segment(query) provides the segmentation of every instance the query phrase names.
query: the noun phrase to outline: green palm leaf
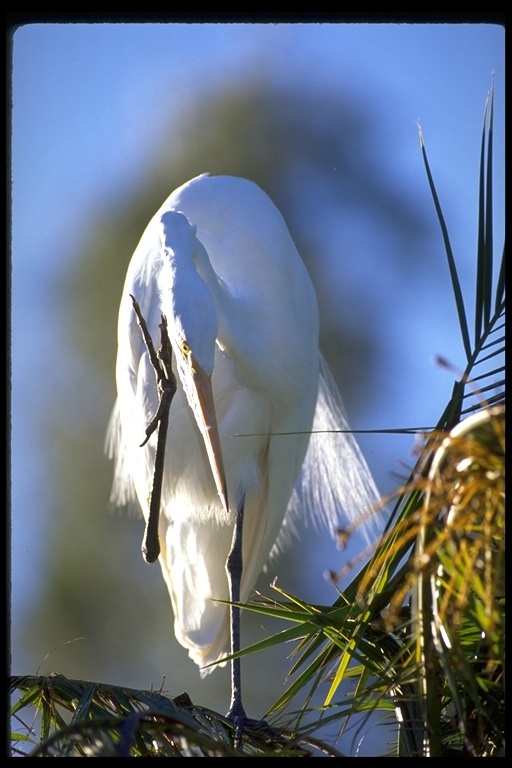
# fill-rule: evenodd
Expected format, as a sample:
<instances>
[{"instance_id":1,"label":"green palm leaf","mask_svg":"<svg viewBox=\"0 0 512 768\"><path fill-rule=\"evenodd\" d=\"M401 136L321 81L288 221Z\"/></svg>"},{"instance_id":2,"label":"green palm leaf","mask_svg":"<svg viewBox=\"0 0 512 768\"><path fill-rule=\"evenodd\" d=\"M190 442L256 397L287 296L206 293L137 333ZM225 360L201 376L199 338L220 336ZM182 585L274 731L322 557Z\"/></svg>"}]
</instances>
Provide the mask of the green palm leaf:
<instances>
[{"instance_id":1,"label":"green palm leaf","mask_svg":"<svg viewBox=\"0 0 512 768\"><path fill-rule=\"evenodd\" d=\"M451 398L426 442L408 481L399 492L386 530L370 559L332 607L314 607L301 604L280 590L288 602L248 604L247 609L288 617L300 632L290 684L270 711L275 713L289 704L303 689L309 688L305 706L296 718L300 724L315 692L328 680L329 686L315 727L338 718L345 726L356 713L378 710L389 714L391 701L399 723L398 756L433 756L447 754L478 756L502 755L504 739L504 622L503 562L504 558L504 375L505 317L504 254L496 266L493 249L492 166L493 88L486 103L481 147L475 293L475 327L472 339L454 255L420 129L420 147L445 247L466 365L455 381ZM349 702L335 703L346 682L353 682ZM278 641L279 635L265 642Z\"/></svg>"}]
</instances>

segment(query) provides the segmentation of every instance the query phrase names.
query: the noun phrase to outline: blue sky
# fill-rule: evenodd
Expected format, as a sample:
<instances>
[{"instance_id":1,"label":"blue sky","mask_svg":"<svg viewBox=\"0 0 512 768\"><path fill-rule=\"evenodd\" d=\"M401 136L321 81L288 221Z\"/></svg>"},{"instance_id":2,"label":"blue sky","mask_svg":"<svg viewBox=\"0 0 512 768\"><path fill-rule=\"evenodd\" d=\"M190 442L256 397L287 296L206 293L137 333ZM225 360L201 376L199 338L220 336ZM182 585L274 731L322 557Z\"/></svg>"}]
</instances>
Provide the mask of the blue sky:
<instances>
[{"instance_id":1,"label":"blue sky","mask_svg":"<svg viewBox=\"0 0 512 768\"><path fill-rule=\"evenodd\" d=\"M495 243L501 248L504 230L504 28L487 24L30 24L18 29L13 37L12 118L12 564L13 640L17 632L27 592L44 578L42 557L52 496L45 461L45 417L56 379L63 374L55 358L59 312L48 298L60 270L68 269L81 239L86 237L91 213L101 206L107 211L123 204L126 189L144 175L171 112L179 118L194 100L215 93L218 87L230 82L252 83L256 61L284 83L295 77L335 89L340 85L358 101L363 101L379 127L379 147L388 146L390 178L409 186L411 195L429 199L420 155L416 123L420 119L435 180L459 257L463 283L471 289L475 236L478 158L484 101L495 76ZM429 332L418 350L418 329L426 322L419 307L411 308L407 327L393 316L393 306L388 307L390 388L397 392L401 411L391 395L369 409L366 429L435 422L450 387L432 361L437 352L459 363L460 343L443 318L429 321ZM425 382L424 397L416 399L400 396L400 369ZM367 458L379 481L391 470L380 465L381 450L378 443L364 442ZM359 232L354 221L354 238L368 238L368 247L375 247L370 234ZM14 672L28 671L13 649ZM406 458L406 442L397 444L397 458ZM34 374L44 374L34 389Z\"/></svg>"}]
</instances>

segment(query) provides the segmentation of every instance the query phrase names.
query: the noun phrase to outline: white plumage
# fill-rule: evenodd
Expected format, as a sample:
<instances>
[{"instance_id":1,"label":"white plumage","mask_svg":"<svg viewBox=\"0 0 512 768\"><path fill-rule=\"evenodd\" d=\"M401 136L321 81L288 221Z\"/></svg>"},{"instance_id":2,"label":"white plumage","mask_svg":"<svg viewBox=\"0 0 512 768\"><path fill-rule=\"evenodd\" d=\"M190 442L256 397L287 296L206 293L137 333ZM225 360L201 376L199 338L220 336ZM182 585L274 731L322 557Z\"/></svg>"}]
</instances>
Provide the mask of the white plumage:
<instances>
[{"instance_id":1,"label":"white plumage","mask_svg":"<svg viewBox=\"0 0 512 768\"><path fill-rule=\"evenodd\" d=\"M293 523L292 515L309 513L332 528L354 520L378 497L371 476L354 439L350 435L316 434L309 440L311 430L347 429L341 402L321 359L318 344L318 311L314 288L282 217L267 195L251 181L232 177L211 177L204 173L173 192L147 226L129 266L119 313L117 370L118 397L110 426L110 442L116 457L114 495L121 504L131 499L134 490L147 519L153 474L156 435L141 449L145 429L159 405L156 382L129 295L136 298L156 346L161 313L166 316L175 359L178 388L170 410L159 531L161 548L160 563L173 605L176 637L200 667L220 659L228 651L229 612L218 600L229 600L226 559L230 551L236 507L244 504L242 601L246 600L276 541ZM199 370L211 383L216 418L204 421L195 390ZM222 457L208 442L218 426ZM219 475L225 476L227 501L214 477L215 461Z\"/></svg>"}]
</instances>

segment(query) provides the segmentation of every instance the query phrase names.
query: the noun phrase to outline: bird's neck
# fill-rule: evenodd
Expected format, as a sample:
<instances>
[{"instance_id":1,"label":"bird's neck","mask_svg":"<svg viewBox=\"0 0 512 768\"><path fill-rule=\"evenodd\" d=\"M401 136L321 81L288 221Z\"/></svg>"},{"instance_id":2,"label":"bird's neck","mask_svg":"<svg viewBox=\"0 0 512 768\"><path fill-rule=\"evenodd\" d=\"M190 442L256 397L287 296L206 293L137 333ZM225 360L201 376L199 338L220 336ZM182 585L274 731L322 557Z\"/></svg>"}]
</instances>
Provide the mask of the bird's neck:
<instances>
[{"instance_id":1,"label":"bird's neck","mask_svg":"<svg viewBox=\"0 0 512 768\"><path fill-rule=\"evenodd\" d=\"M218 326L218 342L221 347L228 348L231 356L236 346L236 330L239 326L237 316L237 303L226 284L217 276L202 245L193 256L197 272L209 288L216 311Z\"/></svg>"}]
</instances>

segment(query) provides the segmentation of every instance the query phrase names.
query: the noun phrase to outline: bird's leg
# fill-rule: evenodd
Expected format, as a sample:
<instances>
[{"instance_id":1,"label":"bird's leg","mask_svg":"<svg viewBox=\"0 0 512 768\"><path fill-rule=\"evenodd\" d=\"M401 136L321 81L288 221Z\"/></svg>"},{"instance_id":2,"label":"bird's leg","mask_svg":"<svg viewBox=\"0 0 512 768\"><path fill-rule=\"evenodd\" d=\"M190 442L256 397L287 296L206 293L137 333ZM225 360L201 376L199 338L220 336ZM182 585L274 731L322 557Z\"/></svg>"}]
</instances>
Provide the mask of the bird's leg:
<instances>
[{"instance_id":1,"label":"bird's leg","mask_svg":"<svg viewBox=\"0 0 512 768\"><path fill-rule=\"evenodd\" d=\"M235 523L231 547L226 563L226 569L230 594L230 619L231 641L231 654L234 655L240 651L240 588L243 569L242 544L244 509L245 500L243 497L237 506ZM235 735L234 744L235 748L240 748L243 732L246 727L252 731L256 731L275 740L280 739L280 734L276 731L264 720L255 720L247 717L242 701L241 682L241 658L234 658L231 662L231 701L227 716L235 726Z\"/></svg>"},{"instance_id":2,"label":"bird's leg","mask_svg":"<svg viewBox=\"0 0 512 768\"><path fill-rule=\"evenodd\" d=\"M231 654L237 654L240 649L240 609L238 605L240 601L240 587L243 569L242 542L244 507L244 498L237 505L236 516L231 547L226 563L226 570L228 578L230 597L230 620L231 642ZM239 747L244 725L247 719L242 701L241 684L241 671L240 658L234 658L231 662L231 701L227 716L234 724L236 729L235 738L235 747Z\"/></svg>"},{"instance_id":3,"label":"bird's leg","mask_svg":"<svg viewBox=\"0 0 512 768\"><path fill-rule=\"evenodd\" d=\"M170 408L176 389L176 381L172 368L172 349L168 335L166 318L162 315L160 324L161 338L161 346L156 354L146 323L136 299L131 295L134 308L153 367L155 371L160 399L156 415L145 430L146 437L141 446L145 445L154 431L158 428L157 444L149 513L142 545L142 551L145 561L152 564L158 557L160 552L159 537L158 533L162 483L163 477L166 441Z\"/></svg>"}]
</instances>

